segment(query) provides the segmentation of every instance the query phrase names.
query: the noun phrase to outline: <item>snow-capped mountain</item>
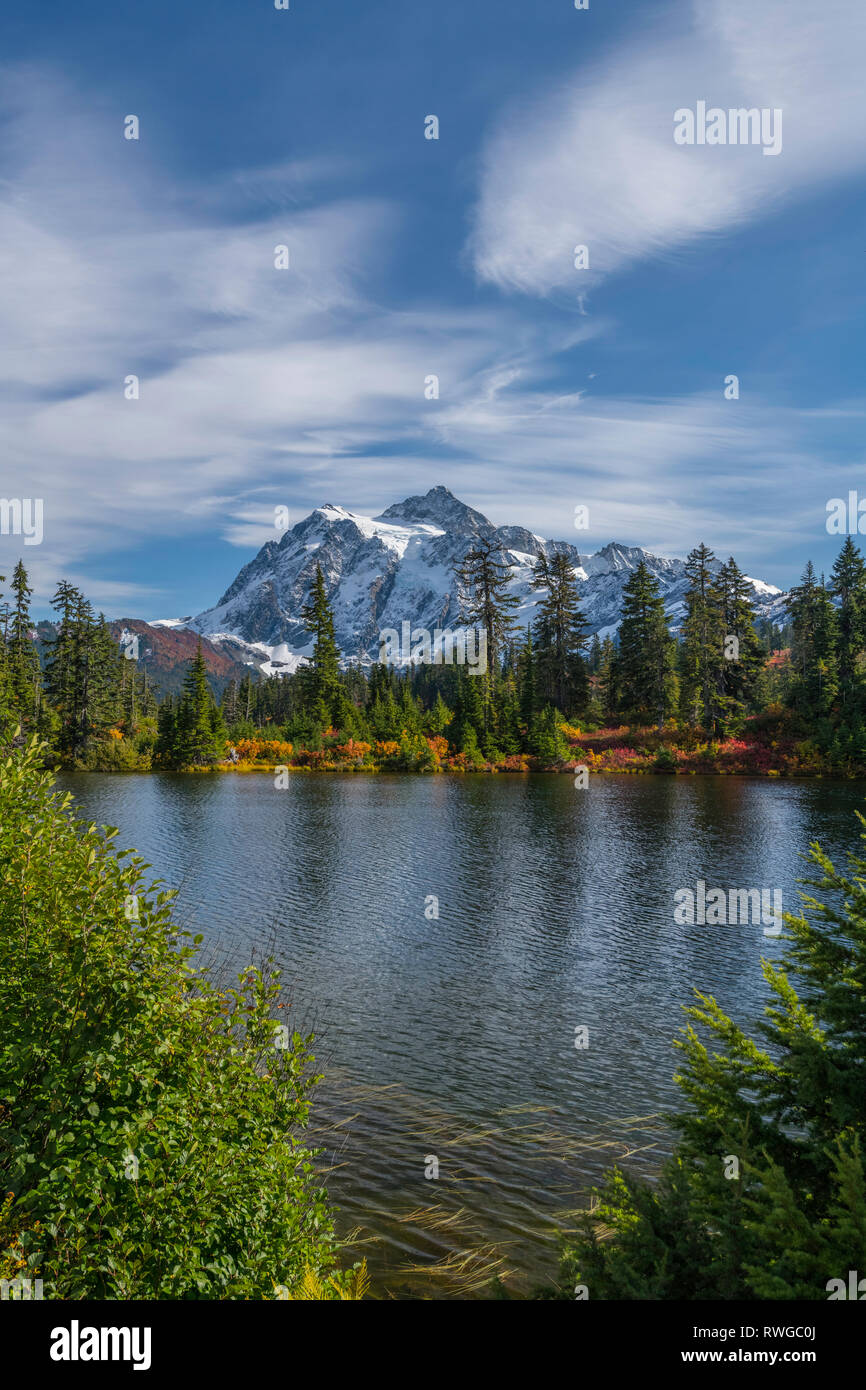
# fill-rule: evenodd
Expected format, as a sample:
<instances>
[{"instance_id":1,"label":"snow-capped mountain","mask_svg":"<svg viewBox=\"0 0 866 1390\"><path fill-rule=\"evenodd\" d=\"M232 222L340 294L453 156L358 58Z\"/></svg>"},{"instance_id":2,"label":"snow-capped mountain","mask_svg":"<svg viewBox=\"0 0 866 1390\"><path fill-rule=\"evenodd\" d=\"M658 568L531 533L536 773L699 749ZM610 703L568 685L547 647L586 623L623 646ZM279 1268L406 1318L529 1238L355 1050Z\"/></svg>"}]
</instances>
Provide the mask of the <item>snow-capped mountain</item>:
<instances>
[{"instance_id":1,"label":"snow-capped mountain","mask_svg":"<svg viewBox=\"0 0 866 1390\"><path fill-rule=\"evenodd\" d=\"M659 557L639 548L610 543L594 554L583 554L569 542L547 540L516 524L498 527L440 485L423 496L410 497L387 508L379 517L368 518L335 504L323 504L276 541L268 542L242 570L216 606L191 619L189 625L236 659L252 661L267 673L292 671L312 649L300 615L319 564L335 616L336 637L345 659L376 660L381 630L409 622L413 628L459 628L459 601L453 569L480 537L492 540L506 563L512 565L511 589L519 597L518 620L523 626L531 620L539 595L530 585L532 565L540 553L566 552L575 567L584 613L592 631L605 635L617 627L624 584L642 559L658 580L672 627L678 624L688 583L683 560ZM756 613L778 619L784 614L785 595L774 586L753 580Z\"/></svg>"}]
</instances>

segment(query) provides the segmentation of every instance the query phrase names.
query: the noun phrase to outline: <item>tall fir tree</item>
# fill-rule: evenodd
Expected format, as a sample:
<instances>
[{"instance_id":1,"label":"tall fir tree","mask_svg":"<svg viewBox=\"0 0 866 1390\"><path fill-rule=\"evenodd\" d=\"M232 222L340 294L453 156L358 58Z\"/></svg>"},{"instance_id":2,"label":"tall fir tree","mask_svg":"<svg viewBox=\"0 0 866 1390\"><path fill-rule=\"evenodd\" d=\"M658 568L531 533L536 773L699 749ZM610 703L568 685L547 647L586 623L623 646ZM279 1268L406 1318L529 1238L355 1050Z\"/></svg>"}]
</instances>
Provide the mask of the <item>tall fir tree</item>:
<instances>
[{"instance_id":1,"label":"tall fir tree","mask_svg":"<svg viewBox=\"0 0 866 1390\"><path fill-rule=\"evenodd\" d=\"M675 644L668 631L663 600L660 596L658 582L642 560L629 578L623 590L622 616L618 634L619 647L617 661L620 700L623 712L628 719L641 724L656 722L660 728L676 707L677 693Z\"/></svg>"},{"instance_id":2,"label":"tall fir tree","mask_svg":"<svg viewBox=\"0 0 866 1390\"><path fill-rule=\"evenodd\" d=\"M524 646L518 658L519 708L520 723L525 731L530 728L538 706L535 653L533 646L531 628L527 628Z\"/></svg>"},{"instance_id":3,"label":"tall fir tree","mask_svg":"<svg viewBox=\"0 0 866 1390\"><path fill-rule=\"evenodd\" d=\"M221 715L211 693L207 678L207 669L199 640L196 654L184 679L181 695L174 719L168 730L170 759L175 765L185 767L212 767L222 756L225 737L225 730Z\"/></svg>"},{"instance_id":4,"label":"tall fir tree","mask_svg":"<svg viewBox=\"0 0 866 1390\"><path fill-rule=\"evenodd\" d=\"M582 615L573 566L565 553L557 552L549 557L542 551L536 559L531 581L533 588L544 592L538 604L534 628L537 680L543 700L552 704L564 714L571 714L585 709L588 698L588 674L584 656L588 635L588 627Z\"/></svg>"},{"instance_id":5,"label":"tall fir tree","mask_svg":"<svg viewBox=\"0 0 866 1390\"><path fill-rule=\"evenodd\" d=\"M515 628L514 612L519 601L508 589L512 567L497 559L497 550L492 541L482 538L465 555L454 571L458 584L462 620L484 631L486 638L488 670L496 673L503 652Z\"/></svg>"},{"instance_id":6,"label":"tall fir tree","mask_svg":"<svg viewBox=\"0 0 866 1390\"><path fill-rule=\"evenodd\" d=\"M806 566L799 585L791 590L790 609L792 632L791 663L794 672L789 702L807 719L824 719L829 716L838 690L838 681L836 660L837 630L836 611L822 578L819 584L810 560Z\"/></svg>"},{"instance_id":7,"label":"tall fir tree","mask_svg":"<svg viewBox=\"0 0 866 1390\"><path fill-rule=\"evenodd\" d=\"M26 728L32 726L36 720L41 689L41 675L39 663L31 636L32 629L29 602L32 593L22 561L19 559L12 576L11 589L14 600L10 613L10 623L7 643L9 696L16 719Z\"/></svg>"},{"instance_id":8,"label":"tall fir tree","mask_svg":"<svg viewBox=\"0 0 866 1390\"><path fill-rule=\"evenodd\" d=\"M497 559L497 549L490 540L481 537L475 546L467 552L454 571L458 586L461 620L484 633L486 647L486 667L482 679L481 697L483 710L482 741L488 745L485 751L491 752L489 745L496 735L495 693L500 675L501 660L515 630L514 611L519 603L517 597L508 591L511 566Z\"/></svg>"},{"instance_id":9,"label":"tall fir tree","mask_svg":"<svg viewBox=\"0 0 866 1390\"><path fill-rule=\"evenodd\" d=\"M832 568L830 593L838 602L837 637L837 671L842 719L849 722L859 715L862 702L862 676L860 668L860 657L866 642L866 567L860 552L849 535Z\"/></svg>"},{"instance_id":10,"label":"tall fir tree","mask_svg":"<svg viewBox=\"0 0 866 1390\"><path fill-rule=\"evenodd\" d=\"M765 664L765 651L754 627L753 589L732 557L720 567L715 588L722 619L724 660L719 673L719 696L716 701L720 720L725 730L740 726L745 715L758 709L763 691L761 683Z\"/></svg>"},{"instance_id":11,"label":"tall fir tree","mask_svg":"<svg viewBox=\"0 0 866 1390\"><path fill-rule=\"evenodd\" d=\"M685 596L686 615L681 631L681 703L684 715L693 726L700 725L715 734L719 727L723 666L725 655L723 614L715 581L715 558L712 551L702 543L689 552L684 569L691 585Z\"/></svg>"},{"instance_id":12,"label":"tall fir tree","mask_svg":"<svg viewBox=\"0 0 866 1390\"><path fill-rule=\"evenodd\" d=\"M340 695L339 666L340 652L336 641L333 611L328 600L322 568L318 564L307 603L302 610L301 617L306 630L312 634L314 641L312 660L304 675L307 697L307 712L324 728L330 727Z\"/></svg>"}]
</instances>

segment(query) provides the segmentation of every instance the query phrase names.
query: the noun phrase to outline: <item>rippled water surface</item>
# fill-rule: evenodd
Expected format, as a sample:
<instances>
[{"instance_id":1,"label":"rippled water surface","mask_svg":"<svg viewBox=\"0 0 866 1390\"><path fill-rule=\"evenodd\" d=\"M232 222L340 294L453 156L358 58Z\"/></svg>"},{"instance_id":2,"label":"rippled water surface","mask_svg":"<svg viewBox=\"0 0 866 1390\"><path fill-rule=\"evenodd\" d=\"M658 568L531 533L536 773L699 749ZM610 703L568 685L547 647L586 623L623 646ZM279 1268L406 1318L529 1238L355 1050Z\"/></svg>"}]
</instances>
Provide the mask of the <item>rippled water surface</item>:
<instances>
[{"instance_id":1,"label":"rippled water surface","mask_svg":"<svg viewBox=\"0 0 866 1390\"><path fill-rule=\"evenodd\" d=\"M684 927L673 922L674 892L704 879L709 887L780 888L785 909L794 908L802 853L814 838L839 859L857 843L853 810L864 802L864 784L727 778L597 777L579 791L568 776L422 777L298 775L279 791L270 775L159 776L66 775L60 783L74 792L82 816L119 827L118 843L134 846L179 893L179 917L239 967L265 947L276 955L290 984L297 1027L317 1030L317 1064L327 1075L314 1108L329 1190L384 1288L447 1296L483 1289L495 1271L521 1288L556 1274L556 1236L606 1163L625 1154L627 1164L653 1168L670 1139L654 1116L676 1104L671 1043L693 985L713 994L739 1022L750 1023L763 1005L760 953L775 953L760 924ZM589 1048L574 1048L577 1026L589 1028ZM424 1178L429 1155L439 1160L439 1179Z\"/></svg>"}]
</instances>

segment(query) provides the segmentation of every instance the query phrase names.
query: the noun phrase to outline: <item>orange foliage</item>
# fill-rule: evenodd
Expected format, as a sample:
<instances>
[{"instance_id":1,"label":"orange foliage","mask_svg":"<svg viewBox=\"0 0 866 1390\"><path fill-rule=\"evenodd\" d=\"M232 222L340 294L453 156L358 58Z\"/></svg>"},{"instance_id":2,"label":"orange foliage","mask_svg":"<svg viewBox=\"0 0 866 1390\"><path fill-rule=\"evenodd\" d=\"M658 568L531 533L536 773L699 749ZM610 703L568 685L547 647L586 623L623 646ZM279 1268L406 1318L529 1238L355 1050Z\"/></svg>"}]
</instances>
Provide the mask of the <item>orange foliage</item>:
<instances>
[{"instance_id":1,"label":"orange foliage","mask_svg":"<svg viewBox=\"0 0 866 1390\"><path fill-rule=\"evenodd\" d=\"M344 758L361 760L372 751L372 745L363 741L357 741L351 738L344 744L335 746L331 751Z\"/></svg>"},{"instance_id":2,"label":"orange foliage","mask_svg":"<svg viewBox=\"0 0 866 1390\"><path fill-rule=\"evenodd\" d=\"M284 762L292 755L293 745L289 742L277 740L264 740L253 738L244 738L239 740L233 745L241 762L259 762L264 761L270 763Z\"/></svg>"}]
</instances>

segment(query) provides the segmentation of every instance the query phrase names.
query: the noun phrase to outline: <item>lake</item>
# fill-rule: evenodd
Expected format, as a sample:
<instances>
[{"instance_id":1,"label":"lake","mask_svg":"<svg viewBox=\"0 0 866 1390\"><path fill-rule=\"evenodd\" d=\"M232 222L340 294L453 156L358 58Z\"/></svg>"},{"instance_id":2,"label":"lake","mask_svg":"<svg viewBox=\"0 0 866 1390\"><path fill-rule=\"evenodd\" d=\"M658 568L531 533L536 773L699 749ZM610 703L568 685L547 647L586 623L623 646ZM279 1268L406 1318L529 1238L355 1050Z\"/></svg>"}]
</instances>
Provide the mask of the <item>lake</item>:
<instances>
[{"instance_id":1,"label":"lake","mask_svg":"<svg viewBox=\"0 0 866 1390\"><path fill-rule=\"evenodd\" d=\"M367 1255L379 1291L465 1298L483 1292L495 1272L518 1291L556 1276L558 1235L613 1158L651 1174L671 1143L659 1115L678 1104L671 1044L694 986L710 993L742 1025L758 1017L766 992L759 957L780 951L758 922L724 926L677 925L673 894L697 886L781 890L785 911L795 908L803 853L814 838L839 861L858 843L854 809L862 806L866 784L847 781L782 781L726 777L597 776L581 791L567 775L434 776L292 775L285 791L266 775L166 775L63 774L58 784L74 793L81 816L119 827L118 845L135 847L179 893L177 918L238 969L267 949L283 968L300 1031L315 1030L317 1066L326 1076L314 1100L314 1129L341 1233L351 1235L353 1256Z\"/></svg>"}]
</instances>

